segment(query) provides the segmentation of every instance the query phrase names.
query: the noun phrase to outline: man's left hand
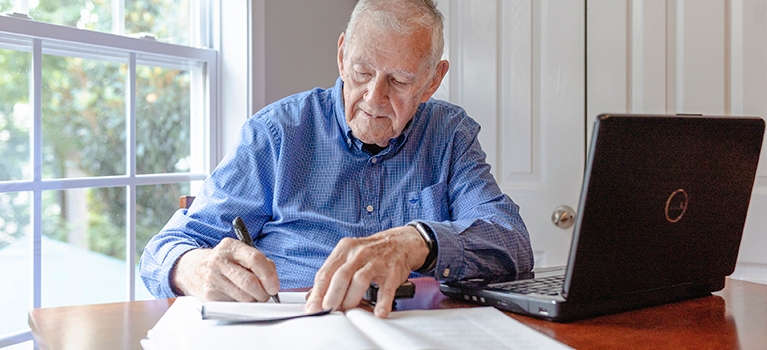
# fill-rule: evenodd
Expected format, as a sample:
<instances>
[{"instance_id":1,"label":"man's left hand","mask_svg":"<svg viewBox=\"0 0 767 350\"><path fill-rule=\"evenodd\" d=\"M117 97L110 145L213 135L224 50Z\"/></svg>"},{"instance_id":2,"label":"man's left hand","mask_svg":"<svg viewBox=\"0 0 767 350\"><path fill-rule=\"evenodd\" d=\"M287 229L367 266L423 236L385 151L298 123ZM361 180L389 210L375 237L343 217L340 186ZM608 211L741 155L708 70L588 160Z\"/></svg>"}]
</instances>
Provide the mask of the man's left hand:
<instances>
[{"instance_id":1,"label":"man's left hand","mask_svg":"<svg viewBox=\"0 0 767 350\"><path fill-rule=\"evenodd\" d=\"M307 300L306 310L310 313L331 309L342 310L357 307L371 282L375 282L379 287L374 314L379 317L386 318L391 310L396 290L408 277L410 272L421 267L427 257L429 250L422 237L413 226L402 226L380 232L368 237L342 239L316 274L313 288Z\"/></svg>"}]
</instances>

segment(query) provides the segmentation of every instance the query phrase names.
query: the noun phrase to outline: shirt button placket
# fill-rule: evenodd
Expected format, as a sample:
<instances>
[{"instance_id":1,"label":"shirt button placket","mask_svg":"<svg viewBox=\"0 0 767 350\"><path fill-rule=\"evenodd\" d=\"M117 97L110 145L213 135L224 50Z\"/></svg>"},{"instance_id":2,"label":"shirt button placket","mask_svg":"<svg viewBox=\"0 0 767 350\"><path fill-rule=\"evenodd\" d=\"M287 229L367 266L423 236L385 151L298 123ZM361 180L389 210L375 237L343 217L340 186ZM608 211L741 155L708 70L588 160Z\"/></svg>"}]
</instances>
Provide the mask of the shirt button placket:
<instances>
[{"instance_id":1,"label":"shirt button placket","mask_svg":"<svg viewBox=\"0 0 767 350\"><path fill-rule=\"evenodd\" d=\"M365 192L364 197L364 207L363 209L367 215L365 217L366 226L377 231L381 230L379 219L379 214L374 211L380 211L379 205L380 203L381 173L382 169L380 166L379 157L371 157L368 161L365 170L364 183L363 187Z\"/></svg>"}]
</instances>

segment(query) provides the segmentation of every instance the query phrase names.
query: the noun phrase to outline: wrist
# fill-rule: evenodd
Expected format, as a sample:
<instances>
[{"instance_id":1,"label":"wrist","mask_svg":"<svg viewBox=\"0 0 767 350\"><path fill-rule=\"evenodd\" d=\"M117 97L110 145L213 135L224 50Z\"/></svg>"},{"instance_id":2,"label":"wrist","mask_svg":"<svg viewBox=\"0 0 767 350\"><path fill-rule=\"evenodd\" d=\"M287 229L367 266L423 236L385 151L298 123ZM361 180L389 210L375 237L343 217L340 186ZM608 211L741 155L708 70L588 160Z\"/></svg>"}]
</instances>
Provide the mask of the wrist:
<instances>
[{"instance_id":1,"label":"wrist","mask_svg":"<svg viewBox=\"0 0 767 350\"><path fill-rule=\"evenodd\" d=\"M202 254L202 249L192 249L182 254L181 254L174 264L170 271L169 278L170 290L177 296L192 295L189 290L189 286L187 286L185 273L192 269L193 260L197 260L196 255Z\"/></svg>"},{"instance_id":2,"label":"wrist","mask_svg":"<svg viewBox=\"0 0 767 350\"><path fill-rule=\"evenodd\" d=\"M438 250L436 236L429 226L421 222L414 221L407 224L407 225L415 228L421 236L428 249L428 253L422 265L413 271L420 273L425 273L434 269L436 265Z\"/></svg>"}]
</instances>

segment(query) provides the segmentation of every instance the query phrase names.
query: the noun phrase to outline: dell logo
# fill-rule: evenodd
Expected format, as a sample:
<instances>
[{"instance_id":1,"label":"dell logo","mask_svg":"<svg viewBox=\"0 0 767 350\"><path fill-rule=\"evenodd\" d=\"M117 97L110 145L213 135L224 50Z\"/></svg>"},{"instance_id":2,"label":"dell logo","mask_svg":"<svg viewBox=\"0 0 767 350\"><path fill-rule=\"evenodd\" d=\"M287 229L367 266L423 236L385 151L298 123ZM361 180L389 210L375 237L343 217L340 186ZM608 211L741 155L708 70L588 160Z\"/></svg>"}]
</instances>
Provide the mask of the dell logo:
<instances>
[{"instance_id":1,"label":"dell logo","mask_svg":"<svg viewBox=\"0 0 767 350\"><path fill-rule=\"evenodd\" d=\"M665 212L666 219L671 223L676 223L682 218L686 211L688 204L688 195L684 189L678 189L671 194L666 201Z\"/></svg>"}]
</instances>

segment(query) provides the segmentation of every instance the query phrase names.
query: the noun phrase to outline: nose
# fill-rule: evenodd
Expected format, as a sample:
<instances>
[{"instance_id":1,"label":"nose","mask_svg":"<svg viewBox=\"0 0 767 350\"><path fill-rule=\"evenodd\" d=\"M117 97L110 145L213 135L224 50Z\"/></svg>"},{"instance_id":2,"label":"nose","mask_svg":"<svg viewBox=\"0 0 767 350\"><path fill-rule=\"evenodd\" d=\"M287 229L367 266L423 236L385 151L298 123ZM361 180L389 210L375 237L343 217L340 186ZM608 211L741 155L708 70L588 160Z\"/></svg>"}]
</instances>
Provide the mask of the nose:
<instances>
[{"instance_id":1,"label":"nose","mask_svg":"<svg viewBox=\"0 0 767 350\"><path fill-rule=\"evenodd\" d=\"M389 91L388 80L385 76L376 76L373 80L372 78L368 85L368 89L365 98L368 105L372 107L378 107L386 105L388 102L388 95Z\"/></svg>"}]
</instances>

